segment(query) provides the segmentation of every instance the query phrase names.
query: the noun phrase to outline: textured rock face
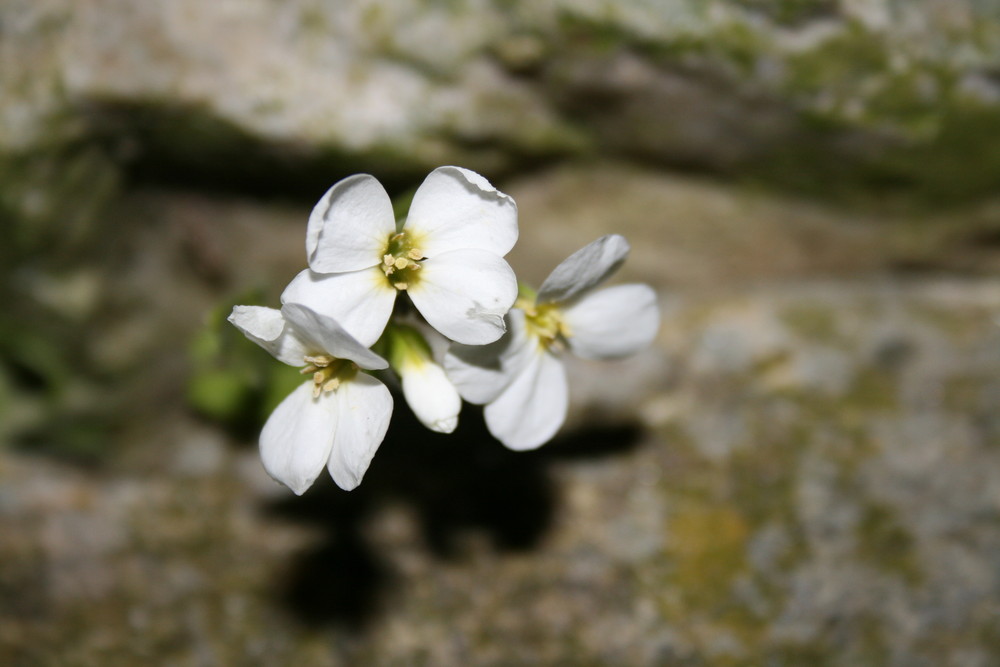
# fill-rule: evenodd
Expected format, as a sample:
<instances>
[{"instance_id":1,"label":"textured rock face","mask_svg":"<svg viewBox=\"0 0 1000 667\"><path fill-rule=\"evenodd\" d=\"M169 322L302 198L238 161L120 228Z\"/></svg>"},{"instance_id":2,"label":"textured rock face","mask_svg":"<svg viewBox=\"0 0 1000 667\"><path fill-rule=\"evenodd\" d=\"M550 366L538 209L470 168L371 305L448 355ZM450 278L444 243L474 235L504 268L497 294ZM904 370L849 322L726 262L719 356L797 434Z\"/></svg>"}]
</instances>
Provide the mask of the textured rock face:
<instances>
[{"instance_id":1,"label":"textured rock face","mask_svg":"<svg viewBox=\"0 0 1000 667\"><path fill-rule=\"evenodd\" d=\"M990 665L996 659L996 552L1000 545L1000 492L996 413L999 335L991 320L1000 305L1000 285L991 280L914 284L808 284L786 289L749 290L723 298L673 300L659 347L625 368L622 386L645 378L622 429L599 426L614 413L588 385L608 391L607 368L575 367L574 395L589 415L537 455L512 455L487 439L469 412L455 440L417 438L398 422L362 487L349 496L325 487L293 501L264 479L254 452L240 453L202 431L176 427L162 439L177 448L141 479L129 474L99 481L36 461L5 457L0 500L5 589L3 655L35 662L63 651L85 665L108 656L186 661L429 662L451 665L532 662L841 664ZM648 368L662 369L651 383Z\"/></svg>"},{"instance_id":2,"label":"textured rock face","mask_svg":"<svg viewBox=\"0 0 1000 667\"><path fill-rule=\"evenodd\" d=\"M428 2L13 0L0 4L0 388L0 664L373 664L990 665L998 663L1000 578L1000 347L996 185L1000 180L999 13L994 3L968 0L506 1ZM263 417L296 380L220 322L232 303L273 303L302 265L305 219L317 196L339 176L367 169L386 181L400 211L427 169L449 161L480 170L519 202L521 238L510 258L520 277L536 286L559 260L603 233L625 233L634 249L617 282L650 282L660 293L664 324L654 347L620 364L573 363L571 416L561 437L535 454L512 454L488 437L476 408L466 406L457 436L442 439L419 428L399 399L393 428L360 489L345 495L326 483L298 500L264 476L253 444Z\"/></svg>"},{"instance_id":3,"label":"textured rock face","mask_svg":"<svg viewBox=\"0 0 1000 667\"><path fill-rule=\"evenodd\" d=\"M30 151L84 135L101 135L117 158L206 162L218 172L237 155L276 146L287 156L345 157L409 174L443 163L462 163L486 171L509 170L540 158L603 151L728 172L747 171L759 178L819 191L839 188L829 177L856 183L894 183L953 197L984 192L1000 173L1000 157L974 137L995 132L1000 90L991 75L1000 57L1000 18L992 4L959 0L804 2L771 1L719 2L460 2L264 2L218 3L43 0L5 3L0 18L3 32L0 154ZM943 175L922 160L938 160L956 174Z\"/></svg>"},{"instance_id":4,"label":"textured rock face","mask_svg":"<svg viewBox=\"0 0 1000 667\"><path fill-rule=\"evenodd\" d=\"M147 233L130 240L127 253L145 259L120 266L104 283L133 308L130 316L89 330L90 355L126 372L114 395L129 394L134 417L101 475L3 449L0 458L0 564L0 662L32 664L66 656L81 664L124 661L496 664L515 662L735 664L990 664L996 660L1000 491L998 435L1000 285L993 278L894 275L892 235L828 208L622 167L560 169L509 184L522 212L522 239L512 262L532 280L599 231L618 224L636 248L619 281L645 280L661 289L664 323L656 346L628 362L572 364L573 412L563 436L533 455L508 452L486 435L475 408L466 407L457 436L430 436L399 405L392 429L362 487L348 495L326 484L297 499L264 477L255 451L191 416L182 401L184 352L162 334L186 341L202 312L230 289L256 283L275 291L300 267L304 212L231 200L148 192L131 195L127 216L145 215ZM235 355L226 363L239 376L259 357ZM766 261L740 259L767 247Z\"/></svg>"}]
</instances>

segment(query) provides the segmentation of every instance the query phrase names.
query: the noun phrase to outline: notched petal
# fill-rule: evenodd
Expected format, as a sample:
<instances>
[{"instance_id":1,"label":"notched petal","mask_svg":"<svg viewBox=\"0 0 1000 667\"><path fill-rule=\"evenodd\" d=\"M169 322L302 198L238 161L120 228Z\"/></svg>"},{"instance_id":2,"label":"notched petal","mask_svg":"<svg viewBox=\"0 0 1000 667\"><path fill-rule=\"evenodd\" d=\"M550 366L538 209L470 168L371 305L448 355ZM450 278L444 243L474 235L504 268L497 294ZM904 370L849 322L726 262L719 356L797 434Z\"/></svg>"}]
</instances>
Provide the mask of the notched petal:
<instances>
[{"instance_id":1,"label":"notched petal","mask_svg":"<svg viewBox=\"0 0 1000 667\"><path fill-rule=\"evenodd\" d=\"M381 382L369 375L361 373L334 392L340 418L327 468L336 484L349 492L360 484L376 452L383 440L388 428L393 408L393 401L390 392Z\"/></svg>"},{"instance_id":2,"label":"notched petal","mask_svg":"<svg viewBox=\"0 0 1000 667\"><path fill-rule=\"evenodd\" d=\"M501 337L505 330L503 317L512 306L517 296L516 278L509 265L500 257L484 250L461 250L449 252L424 261L419 282L408 290L411 300L430 325L449 339L463 344L480 345L490 343Z\"/></svg>"},{"instance_id":3,"label":"notched petal","mask_svg":"<svg viewBox=\"0 0 1000 667\"><path fill-rule=\"evenodd\" d=\"M572 334L568 338L569 347L578 356L589 359L616 359L634 354L650 344L658 332L660 320L659 309L655 291L647 285L637 284L629 284L610 287L585 295L563 311L563 316Z\"/></svg>"},{"instance_id":4,"label":"notched petal","mask_svg":"<svg viewBox=\"0 0 1000 667\"><path fill-rule=\"evenodd\" d=\"M272 356L286 364L296 366L301 364L303 356L311 351L311 345L288 327L280 311L266 307L237 305L227 319L250 340L269 352Z\"/></svg>"},{"instance_id":5,"label":"notched petal","mask_svg":"<svg viewBox=\"0 0 1000 667\"><path fill-rule=\"evenodd\" d=\"M308 307L319 314L333 319L364 346L371 346L380 337L390 317L397 293L387 282L382 271L375 267L356 271L333 274L321 274L307 269L299 273L286 288L281 297L282 304L297 303Z\"/></svg>"},{"instance_id":6,"label":"notched petal","mask_svg":"<svg viewBox=\"0 0 1000 667\"><path fill-rule=\"evenodd\" d=\"M326 465L333 445L337 424L337 406L330 396L313 397L312 383L304 383L285 398L271 414L261 433L260 440L261 459L265 469L270 476L288 487L297 495L301 495L310 487Z\"/></svg>"},{"instance_id":7,"label":"notched petal","mask_svg":"<svg viewBox=\"0 0 1000 667\"><path fill-rule=\"evenodd\" d=\"M538 292L537 303L554 302L566 302L583 295L604 281L622 265L631 247L622 235L612 234L602 237L575 252L557 266L545 280Z\"/></svg>"},{"instance_id":8,"label":"notched petal","mask_svg":"<svg viewBox=\"0 0 1000 667\"><path fill-rule=\"evenodd\" d=\"M524 313L518 309L512 309L505 318L508 322L507 333L497 341L486 345L473 345L451 344L444 359L443 364L449 378L464 399L475 404L485 404L495 399L527 365L538 346L526 333Z\"/></svg>"},{"instance_id":9,"label":"notched petal","mask_svg":"<svg viewBox=\"0 0 1000 667\"><path fill-rule=\"evenodd\" d=\"M370 174L357 174L341 180L328 190L313 209L308 222L306 245L308 262L311 269L321 273L336 273L358 270L375 266L379 261L388 239L395 229L395 220L390 198L381 184Z\"/></svg>"},{"instance_id":10,"label":"notched petal","mask_svg":"<svg viewBox=\"0 0 1000 667\"><path fill-rule=\"evenodd\" d=\"M421 249L426 257L433 257L453 250L468 249L486 250L502 257L514 246L518 236L516 204L512 198L493 187L488 180L476 173L459 167L445 166L431 172L415 193L404 228L417 234L421 239Z\"/></svg>"},{"instance_id":11,"label":"notched petal","mask_svg":"<svg viewBox=\"0 0 1000 667\"><path fill-rule=\"evenodd\" d=\"M546 352L542 352L536 348L536 352L503 392L486 406L484 415L489 431L509 449L523 451L534 449L544 444L554 436L565 421L568 405L568 388L564 366L560 360Z\"/></svg>"},{"instance_id":12,"label":"notched petal","mask_svg":"<svg viewBox=\"0 0 1000 667\"><path fill-rule=\"evenodd\" d=\"M334 320L320 314L301 304L290 303L283 306L281 312L285 318L295 329L298 334L311 341L319 350L336 358L350 360L365 370L377 370L387 368L388 362L367 348L355 339Z\"/></svg>"}]
</instances>

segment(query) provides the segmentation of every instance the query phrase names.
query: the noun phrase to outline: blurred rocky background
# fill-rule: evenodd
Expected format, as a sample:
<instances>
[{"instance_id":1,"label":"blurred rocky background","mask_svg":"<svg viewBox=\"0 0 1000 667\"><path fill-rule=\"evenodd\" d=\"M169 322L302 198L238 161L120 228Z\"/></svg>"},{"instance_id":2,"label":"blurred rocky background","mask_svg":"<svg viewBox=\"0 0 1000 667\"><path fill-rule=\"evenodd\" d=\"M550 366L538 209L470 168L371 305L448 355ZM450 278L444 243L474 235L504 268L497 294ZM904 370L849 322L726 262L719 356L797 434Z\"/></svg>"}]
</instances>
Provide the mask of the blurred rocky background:
<instances>
[{"instance_id":1,"label":"blurred rocky background","mask_svg":"<svg viewBox=\"0 0 1000 667\"><path fill-rule=\"evenodd\" d=\"M0 18L0 665L254 664L993 665L1000 663L1000 71L1000 2L993 0L297 0L2 0ZM381 178L402 210L427 171L450 162L481 171L520 204L521 240L509 259L521 276L536 283L565 255L606 232L624 233L634 249L618 280L651 282L660 292L664 319L656 347L617 364L573 364L572 415L560 438L533 454L509 453L486 434L477 408L467 407L455 437L429 435L398 400L394 426L360 489L347 495L325 478L301 499L265 478L254 447L259 426L297 378L223 322L233 303L271 304L304 262L304 221L330 183L362 170Z\"/></svg>"}]
</instances>

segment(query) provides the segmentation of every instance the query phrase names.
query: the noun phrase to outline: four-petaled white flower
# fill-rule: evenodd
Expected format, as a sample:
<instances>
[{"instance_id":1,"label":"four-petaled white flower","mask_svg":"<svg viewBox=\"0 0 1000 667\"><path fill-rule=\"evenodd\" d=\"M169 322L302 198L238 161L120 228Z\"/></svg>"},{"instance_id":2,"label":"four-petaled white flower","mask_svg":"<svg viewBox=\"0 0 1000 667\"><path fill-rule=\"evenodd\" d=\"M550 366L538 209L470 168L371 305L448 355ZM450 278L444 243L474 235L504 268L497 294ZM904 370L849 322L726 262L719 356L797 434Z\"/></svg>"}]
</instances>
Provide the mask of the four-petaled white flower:
<instances>
[{"instance_id":1,"label":"four-petaled white flower","mask_svg":"<svg viewBox=\"0 0 1000 667\"><path fill-rule=\"evenodd\" d=\"M517 298L516 277L503 257L517 241L517 210L514 201L477 173L449 165L432 171L415 193L405 223L397 228L389 195L374 177L362 173L337 182L321 199L310 216L307 232L308 269L297 275L281 296L282 303L301 303L336 320L362 344L371 345L379 338L392 312L397 293L404 290L427 322L450 340L477 346L495 341L505 332L504 316Z\"/></svg>"},{"instance_id":2,"label":"four-petaled white flower","mask_svg":"<svg viewBox=\"0 0 1000 667\"><path fill-rule=\"evenodd\" d=\"M444 360L446 371L462 397L471 402L486 405L484 412L487 427L494 436L510 449L527 450L538 447L553 437L565 420L568 398L566 374L558 355L567 348L576 355L588 359L614 359L631 355L652 342L659 327L659 313L655 293L648 285L628 284L592 291L620 266L629 250L628 242L620 235L607 235L580 249L558 265L543 283L536 296L523 296L508 314L508 333L501 340L486 346L452 345Z\"/></svg>"},{"instance_id":3,"label":"four-petaled white flower","mask_svg":"<svg viewBox=\"0 0 1000 667\"><path fill-rule=\"evenodd\" d=\"M393 407L392 395L379 380L361 371L387 368L388 362L361 344L332 319L299 304L285 304L281 310L256 306L236 306L228 319L249 338L285 364L303 367L301 372L312 377L282 401L269 417L260 435L260 451L265 470L300 496L309 488L325 466L338 486L348 491L358 486L387 430Z\"/></svg>"}]
</instances>

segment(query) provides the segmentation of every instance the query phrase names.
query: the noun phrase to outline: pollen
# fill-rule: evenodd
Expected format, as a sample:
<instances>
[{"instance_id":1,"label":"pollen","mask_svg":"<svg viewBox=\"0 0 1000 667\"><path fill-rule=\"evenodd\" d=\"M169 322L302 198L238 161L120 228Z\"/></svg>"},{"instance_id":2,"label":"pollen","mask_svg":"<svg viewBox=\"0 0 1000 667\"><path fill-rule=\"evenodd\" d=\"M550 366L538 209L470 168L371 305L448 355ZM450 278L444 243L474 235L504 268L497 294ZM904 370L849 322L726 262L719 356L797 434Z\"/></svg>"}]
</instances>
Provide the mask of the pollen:
<instances>
[{"instance_id":1,"label":"pollen","mask_svg":"<svg viewBox=\"0 0 1000 667\"><path fill-rule=\"evenodd\" d=\"M337 359L329 355L308 355L303 358L306 364L299 372L305 375L312 374L313 389L312 390L313 398L318 398L323 394L335 391L342 383L351 379L358 372L358 367L352 362L348 360Z\"/></svg>"},{"instance_id":2,"label":"pollen","mask_svg":"<svg viewBox=\"0 0 1000 667\"><path fill-rule=\"evenodd\" d=\"M307 363L316 365L318 367L323 367L328 366L336 359L329 355L324 354L322 355L308 355L303 358Z\"/></svg>"},{"instance_id":3,"label":"pollen","mask_svg":"<svg viewBox=\"0 0 1000 667\"><path fill-rule=\"evenodd\" d=\"M536 304L533 300L519 299L515 306L524 311L527 331L536 338L541 346L548 350L559 351L565 349L568 340L572 333L561 312L557 305L553 303Z\"/></svg>"},{"instance_id":4,"label":"pollen","mask_svg":"<svg viewBox=\"0 0 1000 667\"><path fill-rule=\"evenodd\" d=\"M425 258L424 254L417 246L414 237L406 231L402 231L389 236L382 258L381 268L389 283L399 291L404 291L413 285L418 279L417 273L421 268L421 263Z\"/></svg>"}]
</instances>

